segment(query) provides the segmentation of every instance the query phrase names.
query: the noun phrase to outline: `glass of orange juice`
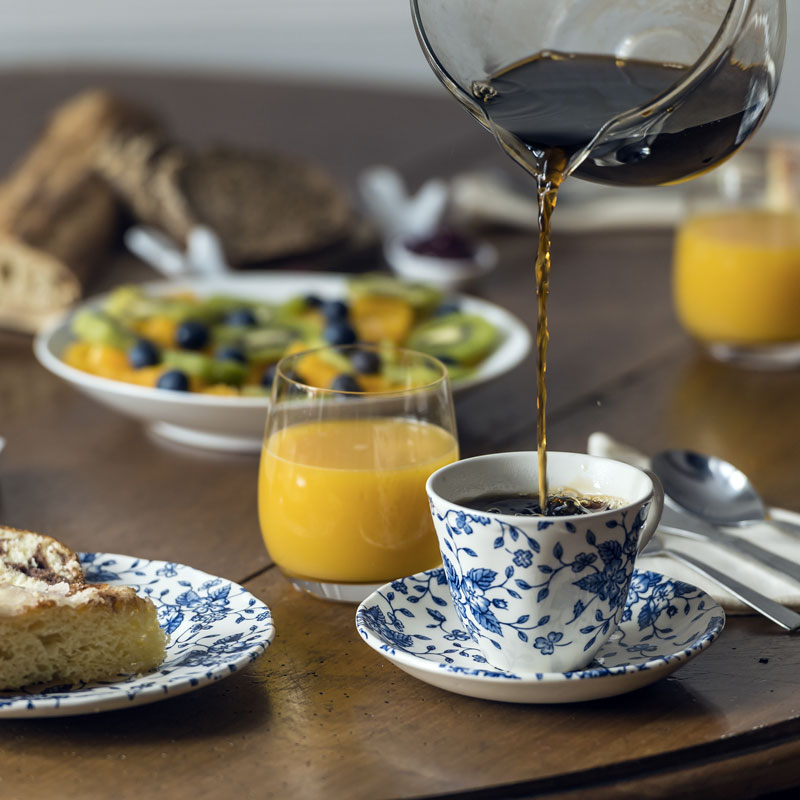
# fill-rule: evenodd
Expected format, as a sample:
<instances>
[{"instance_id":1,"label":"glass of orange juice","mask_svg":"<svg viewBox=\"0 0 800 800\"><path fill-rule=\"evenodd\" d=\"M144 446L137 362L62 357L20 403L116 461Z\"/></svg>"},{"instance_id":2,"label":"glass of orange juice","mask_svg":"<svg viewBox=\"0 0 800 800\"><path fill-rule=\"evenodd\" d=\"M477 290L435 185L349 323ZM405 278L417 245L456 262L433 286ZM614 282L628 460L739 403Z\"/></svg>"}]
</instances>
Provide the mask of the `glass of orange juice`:
<instances>
[{"instance_id":1,"label":"glass of orange juice","mask_svg":"<svg viewBox=\"0 0 800 800\"><path fill-rule=\"evenodd\" d=\"M436 566L440 556L425 490L426 479L438 468L459 459L451 386L444 365L432 357L404 349L354 345L323 348L287 356L277 364L260 463L258 493L260 528L270 556L295 587L325 598L358 603L382 583Z\"/></svg>"},{"instance_id":2,"label":"glass of orange juice","mask_svg":"<svg viewBox=\"0 0 800 800\"><path fill-rule=\"evenodd\" d=\"M800 361L800 158L800 143L783 140L770 142L767 146L745 148L725 165L694 182L689 188L687 217L678 229L675 243L673 285L676 310L681 324L715 358L754 367L775 368L796 366Z\"/></svg>"}]
</instances>

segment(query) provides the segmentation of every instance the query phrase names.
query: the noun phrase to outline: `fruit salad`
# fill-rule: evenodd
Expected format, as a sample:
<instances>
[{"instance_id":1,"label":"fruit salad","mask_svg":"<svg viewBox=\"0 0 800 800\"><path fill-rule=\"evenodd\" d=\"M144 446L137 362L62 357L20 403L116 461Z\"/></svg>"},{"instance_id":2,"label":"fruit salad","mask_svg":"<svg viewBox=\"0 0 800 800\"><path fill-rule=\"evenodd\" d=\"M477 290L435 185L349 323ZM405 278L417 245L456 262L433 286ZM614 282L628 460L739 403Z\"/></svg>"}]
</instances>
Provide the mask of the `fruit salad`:
<instances>
[{"instance_id":1,"label":"fruit salad","mask_svg":"<svg viewBox=\"0 0 800 800\"><path fill-rule=\"evenodd\" d=\"M350 345L348 359L303 358L303 374L297 377L308 385L352 391L380 391L393 389L391 347L401 346L432 355L444 362L454 382L471 374L501 342L498 330L480 315L463 311L458 303L445 299L437 289L376 273L352 277L343 298L321 298L311 293L276 303L226 295L200 297L190 293L154 295L137 286L122 286L113 291L101 307L79 310L70 321L73 338L61 357L68 365L95 375L166 390L236 396L268 395L275 373L275 365L283 356L330 345Z\"/></svg>"}]
</instances>

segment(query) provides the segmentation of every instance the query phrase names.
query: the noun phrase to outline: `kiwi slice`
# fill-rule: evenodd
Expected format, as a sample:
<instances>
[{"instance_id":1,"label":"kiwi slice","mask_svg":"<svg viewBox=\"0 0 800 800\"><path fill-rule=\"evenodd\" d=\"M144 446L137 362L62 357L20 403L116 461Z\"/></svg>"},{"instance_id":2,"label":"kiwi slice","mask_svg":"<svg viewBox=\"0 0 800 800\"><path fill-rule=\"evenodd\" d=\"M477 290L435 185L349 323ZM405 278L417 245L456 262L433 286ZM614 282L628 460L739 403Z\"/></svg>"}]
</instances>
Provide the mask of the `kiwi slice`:
<instances>
[{"instance_id":1,"label":"kiwi slice","mask_svg":"<svg viewBox=\"0 0 800 800\"><path fill-rule=\"evenodd\" d=\"M320 359L326 363L338 369L341 374L354 374L355 370L349 359L342 353L336 350L322 347L317 354Z\"/></svg>"},{"instance_id":2,"label":"kiwi slice","mask_svg":"<svg viewBox=\"0 0 800 800\"><path fill-rule=\"evenodd\" d=\"M233 296L216 294L200 299L197 303L198 312L201 317L205 319L221 319L226 314L237 309L243 308L252 309L252 303L245 299Z\"/></svg>"},{"instance_id":3,"label":"kiwi slice","mask_svg":"<svg viewBox=\"0 0 800 800\"><path fill-rule=\"evenodd\" d=\"M282 356L290 343L303 337L303 331L283 326L272 326L274 327L253 328L245 330L240 340L248 357L254 360L267 362L276 361Z\"/></svg>"},{"instance_id":4,"label":"kiwi slice","mask_svg":"<svg viewBox=\"0 0 800 800\"><path fill-rule=\"evenodd\" d=\"M243 385L241 388L241 395L247 397L269 397L270 391L266 387L251 385Z\"/></svg>"},{"instance_id":5,"label":"kiwi slice","mask_svg":"<svg viewBox=\"0 0 800 800\"><path fill-rule=\"evenodd\" d=\"M461 365L451 364L446 365L447 372L451 382L456 383L465 379L471 376L475 373L475 367L469 367Z\"/></svg>"},{"instance_id":6,"label":"kiwi slice","mask_svg":"<svg viewBox=\"0 0 800 800\"><path fill-rule=\"evenodd\" d=\"M238 385L243 382L247 374L247 366L236 361L215 359L200 352L168 349L163 351L162 358L165 365L179 369L190 375L212 383L222 383Z\"/></svg>"},{"instance_id":7,"label":"kiwi slice","mask_svg":"<svg viewBox=\"0 0 800 800\"><path fill-rule=\"evenodd\" d=\"M385 363L383 371L383 376L392 389L409 389L429 385L439 378L440 374L437 370L431 368L423 365L416 366L411 368L396 364L390 363Z\"/></svg>"},{"instance_id":8,"label":"kiwi slice","mask_svg":"<svg viewBox=\"0 0 800 800\"><path fill-rule=\"evenodd\" d=\"M417 319L427 316L438 306L442 299L442 292L434 287L419 283L403 281L384 273L368 273L352 278L348 283L348 293L351 301L365 295L378 295L396 297L403 299L412 307Z\"/></svg>"},{"instance_id":9,"label":"kiwi slice","mask_svg":"<svg viewBox=\"0 0 800 800\"><path fill-rule=\"evenodd\" d=\"M135 342L136 337L123 326L118 319L100 310L92 309L83 309L75 314L71 322L71 331L80 340L126 350Z\"/></svg>"},{"instance_id":10,"label":"kiwi slice","mask_svg":"<svg viewBox=\"0 0 800 800\"><path fill-rule=\"evenodd\" d=\"M434 356L449 364L469 367L480 361L492 351L498 340L498 333L494 326L482 317L464 312L456 311L430 320L418 326L412 331L405 345L411 349L420 351Z\"/></svg>"},{"instance_id":11,"label":"kiwi slice","mask_svg":"<svg viewBox=\"0 0 800 800\"><path fill-rule=\"evenodd\" d=\"M131 285L124 285L116 288L111 292L104 305L104 311L110 316L121 321L139 318L151 312L150 302L140 287Z\"/></svg>"},{"instance_id":12,"label":"kiwi slice","mask_svg":"<svg viewBox=\"0 0 800 800\"><path fill-rule=\"evenodd\" d=\"M217 299L202 301L176 297L147 295L140 287L126 285L117 288L112 292L105 303L104 310L109 315L127 323L153 316L162 316L178 322L193 319L210 324L219 315L218 306L221 301Z\"/></svg>"},{"instance_id":13,"label":"kiwi slice","mask_svg":"<svg viewBox=\"0 0 800 800\"><path fill-rule=\"evenodd\" d=\"M294 322L303 318L304 313L308 310L308 306L304 298L300 296L296 296L291 298L275 308L275 318L280 322Z\"/></svg>"},{"instance_id":14,"label":"kiwi slice","mask_svg":"<svg viewBox=\"0 0 800 800\"><path fill-rule=\"evenodd\" d=\"M245 334L248 329L241 326L220 324L216 325L211 328L211 339L214 345L241 345L244 339Z\"/></svg>"},{"instance_id":15,"label":"kiwi slice","mask_svg":"<svg viewBox=\"0 0 800 800\"><path fill-rule=\"evenodd\" d=\"M268 303L265 302L252 304L250 307L258 326L269 326L277 323L278 316L278 308Z\"/></svg>"}]
</instances>

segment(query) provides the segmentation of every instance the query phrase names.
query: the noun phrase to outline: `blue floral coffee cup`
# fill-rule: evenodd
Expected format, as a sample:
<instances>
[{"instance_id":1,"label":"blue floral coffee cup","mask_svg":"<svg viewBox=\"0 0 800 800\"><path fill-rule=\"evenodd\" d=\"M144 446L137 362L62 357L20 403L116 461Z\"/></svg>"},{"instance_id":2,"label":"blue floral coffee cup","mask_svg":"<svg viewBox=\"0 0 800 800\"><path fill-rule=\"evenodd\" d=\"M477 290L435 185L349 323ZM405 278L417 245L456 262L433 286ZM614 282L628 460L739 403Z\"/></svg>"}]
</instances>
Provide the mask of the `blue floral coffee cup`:
<instances>
[{"instance_id":1,"label":"blue floral coffee cup","mask_svg":"<svg viewBox=\"0 0 800 800\"><path fill-rule=\"evenodd\" d=\"M567 488L584 495L603 495L621 499L621 504L608 510L569 516L519 516L472 510L465 501L482 496L530 492L537 487L537 455L534 451L485 455L456 462L433 472L426 486L453 604L466 631L492 666L522 676L546 672L565 672L585 667L615 631L623 615L636 557L655 532L663 506L663 490L655 476L624 463L583 454L560 452L548 453L548 485L554 493Z\"/></svg>"}]
</instances>

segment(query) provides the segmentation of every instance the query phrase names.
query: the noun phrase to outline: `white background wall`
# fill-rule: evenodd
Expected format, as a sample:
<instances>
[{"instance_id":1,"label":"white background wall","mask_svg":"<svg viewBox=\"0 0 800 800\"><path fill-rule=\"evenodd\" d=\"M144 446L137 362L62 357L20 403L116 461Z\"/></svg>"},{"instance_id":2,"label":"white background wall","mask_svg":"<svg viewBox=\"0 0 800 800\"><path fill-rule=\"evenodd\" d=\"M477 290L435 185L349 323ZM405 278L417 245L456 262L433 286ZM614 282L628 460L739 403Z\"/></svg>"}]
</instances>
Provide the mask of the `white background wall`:
<instances>
[{"instance_id":1,"label":"white background wall","mask_svg":"<svg viewBox=\"0 0 800 800\"><path fill-rule=\"evenodd\" d=\"M101 63L207 69L317 77L391 86L421 87L441 92L422 56L412 28L407 0L0 0L0 69L19 64ZM789 0L789 30L787 52L782 81L768 124L774 128L800 131L800 0Z\"/></svg>"}]
</instances>

